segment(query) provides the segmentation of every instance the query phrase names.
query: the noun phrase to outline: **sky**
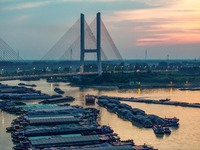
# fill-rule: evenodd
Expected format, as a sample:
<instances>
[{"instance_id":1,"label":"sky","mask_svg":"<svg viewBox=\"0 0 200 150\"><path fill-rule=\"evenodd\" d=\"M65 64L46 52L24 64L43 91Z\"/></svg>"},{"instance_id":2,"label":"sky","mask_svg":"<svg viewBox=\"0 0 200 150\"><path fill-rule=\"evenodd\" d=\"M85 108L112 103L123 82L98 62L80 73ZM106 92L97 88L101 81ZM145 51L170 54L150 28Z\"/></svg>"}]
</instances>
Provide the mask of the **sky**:
<instances>
[{"instance_id":1,"label":"sky","mask_svg":"<svg viewBox=\"0 0 200 150\"><path fill-rule=\"evenodd\" d=\"M145 51L147 51L147 59L167 59L168 54L170 59L200 59L200 0L16 0L0 0L0 37L10 45L15 51L19 51L20 56L24 59L35 59L39 60L45 55L58 40L80 17L80 13L84 13L87 21L89 22L93 20L97 12L101 12L103 21L111 36L124 59L145 59Z\"/></svg>"}]
</instances>

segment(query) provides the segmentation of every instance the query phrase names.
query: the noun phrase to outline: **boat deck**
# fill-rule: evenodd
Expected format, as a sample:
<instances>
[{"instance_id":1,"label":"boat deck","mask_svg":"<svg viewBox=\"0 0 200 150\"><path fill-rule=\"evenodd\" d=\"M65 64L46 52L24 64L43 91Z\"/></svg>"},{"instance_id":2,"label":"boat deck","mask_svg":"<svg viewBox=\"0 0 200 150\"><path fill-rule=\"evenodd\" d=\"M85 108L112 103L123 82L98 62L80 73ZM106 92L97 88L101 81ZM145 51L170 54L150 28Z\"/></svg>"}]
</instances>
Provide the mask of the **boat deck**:
<instances>
[{"instance_id":1,"label":"boat deck","mask_svg":"<svg viewBox=\"0 0 200 150\"><path fill-rule=\"evenodd\" d=\"M52 127L40 128L25 130L24 133L25 136L31 136L46 135L56 135L66 133L79 133L85 131L94 131L101 130L95 127L85 127L79 126L81 127Z\"/></svg>"},{"instance_id":2,"label":"boat deck","mask_svg":"<svg viewBox=\"0 0 200 150\"><path fill-rule=\"evenodd\" d=\"M97 135L90 135L88 136L82 136L66 137L60 137L43 139L31 140L31 144L36 147L50 146L59 145L59 146L62 145L70 146L74 145L78 145L91 144L100 142L100 137Z\"/></svg>"},{"instance_id":3,"label":"boat deck","mask_svg":"<svg viewBox=\"0 0 200 150\"><path fill-rule=\"evenodd\" d=\"M102 147L98 147L88 148L90 147L86 148L70 148L62 149L56 148L53 150L83 150L81 149L88 150L133 150L135 149L131 146L129 145L127 146L110 146ZM47 148L45 149L43 150L52 150Z\"/></svg>"},{"instance_id":4,"label":"boat deck","mask_svg":"<svg viewBox=\"0 0 200 150\"><path fill-rule=\"evenodd\" d=\"M58 118L54 117L40 118L30 118L29 121L30 125L43 124L55 124L60 123L58 124L65 123L77 123L81 121L81 119L72 117L68 117L64 116L66 117L56 117Z\"/></svg>"}]
</instances>

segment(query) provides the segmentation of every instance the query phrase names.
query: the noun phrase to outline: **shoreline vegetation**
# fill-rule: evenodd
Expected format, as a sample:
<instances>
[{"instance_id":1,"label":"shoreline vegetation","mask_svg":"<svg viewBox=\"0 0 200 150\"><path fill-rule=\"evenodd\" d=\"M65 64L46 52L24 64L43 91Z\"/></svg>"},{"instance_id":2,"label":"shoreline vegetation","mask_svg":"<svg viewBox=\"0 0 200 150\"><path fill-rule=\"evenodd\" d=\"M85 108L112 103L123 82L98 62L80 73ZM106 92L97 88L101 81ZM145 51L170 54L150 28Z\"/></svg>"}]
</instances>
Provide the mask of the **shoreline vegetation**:
<instances>
[{"instance_id":1,"label":"shoreline vegetation","mask_svg":"<svg viewBox=\"0 0 200 150\"><path fill-rule=\"evenodd\" d=\"M80 76L76 75L72 76L53 77L52 78L50 73L49 76L51 77L43 77L43 75L40 76L42 77L32 78L27 78L27 76L23 75L20 76L22 81L33 81L42 79L46 79L48 83L49 82L68 82L72 86L76 86L88 88L109 89L130 89L139 88L143 89L154 88L178 88L192 90L196 88L197 90L200 86L200 74L186 74L178 72L174 73L165 73L161 72L157 73L153 72L134 72L130 73L122 72L113 73L113 72L109 73L103 72L101 76L96 75ZM9 77L8 81L9 80L15 80L14 76L3 76L5 77Z\"/></svg>"},{"instance_id":2,"label":"shoreline vegetation","mask_svg":"<svg viewBox=\"0 0 200 150\"><path fill-rule=\"evenodd\" d=\"M16 78L13 77L21 77L15 79L20 79L28 81L38 80L42 78L47 80L47 82L69 82L73 86L100 88L108 89L125 88L172 88L192 88L199 87L200 83L200 60L135 60L124 60L123 62L115 60L117 61L102 61L102 70L103 72L101 76L95 75L93 74L97 73L97 65L92 61L86 61L84 65L84 72L82 76L79 71L80 67L80 61L35 61L13 62L0 62L1 67L0 70L0 79L8 78L8 80L12 80ZM65 76L71 73L75 74L72 76Z\"/></svg>"},{"instance_id":3,"label":"shoreline vegetation","mask_svg":"<svg viewBox=\"0 0 200 150\"><path fill-rule=\"evenodd\" d=\"M193 74L189 75L178 73L169 74L159 73L147 73L149 72L141 73L137 73L133 72L135 73L103 73L102 76L98 77L89 77L75 78L71 78L69 79L71 86L89 87L96 88L100 88L110 89L108 88L115 89L122 89L131 88L129 89L136 88L186 88L191 89L199 87L200 83L200 75L198 74Z\"/></svg>"}]
</instances>

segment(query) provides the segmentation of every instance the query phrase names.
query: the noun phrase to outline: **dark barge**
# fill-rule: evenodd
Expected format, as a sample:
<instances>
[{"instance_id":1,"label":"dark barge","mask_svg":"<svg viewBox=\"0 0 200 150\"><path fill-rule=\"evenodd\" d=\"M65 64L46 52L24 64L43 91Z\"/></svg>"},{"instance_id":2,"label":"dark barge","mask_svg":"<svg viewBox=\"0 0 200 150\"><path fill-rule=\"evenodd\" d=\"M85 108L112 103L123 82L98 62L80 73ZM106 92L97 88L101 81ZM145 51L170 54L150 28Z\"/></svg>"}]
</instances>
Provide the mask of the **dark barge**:
<instances>
[{"instance_id":1,"label":"dark barge","mask_svg":"<svg viewBox=\"0 0 200 150\"><path fill-rule=\"evenodd\" d=\"M43 104L51 104L60 103L67 102L71 102L75 100L76 99L70 96L66 96L64 97L60 97L48 99L44 100L38 103Z\"/></svg>"}]
</instances>

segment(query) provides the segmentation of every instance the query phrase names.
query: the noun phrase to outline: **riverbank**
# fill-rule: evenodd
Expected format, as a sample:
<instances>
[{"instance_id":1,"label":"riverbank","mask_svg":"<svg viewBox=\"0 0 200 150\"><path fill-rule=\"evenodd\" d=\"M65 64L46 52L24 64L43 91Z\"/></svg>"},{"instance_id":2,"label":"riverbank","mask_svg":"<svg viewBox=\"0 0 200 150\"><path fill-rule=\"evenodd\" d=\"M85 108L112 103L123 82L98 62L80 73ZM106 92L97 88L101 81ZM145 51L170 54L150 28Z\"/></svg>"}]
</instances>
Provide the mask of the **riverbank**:
<instances>
[{"instance_id":1,"label":"riverbank","mask_svg":"<svg viewBox=\"0 0 200 150\"><path fill-rule=\"evenodd\" d=\"M141 85L142 84L138 85L130 85L126 84L122 85L123 84L119 85L115 84L114 85L110 84L100 84L96 85L94 84L90 85L86 85L70 83L69 85L73 87L88 88L93 88L101 90L110 90L123 89L121 90L126 89L168 89L172 88L182 90L195 91L199 91L200 89L199 83L198 85L178 85L162 84L158 84L154 83L150 84L149 82L149 84L145 84L145 83Z\"/></svg>"}]
</instances>

